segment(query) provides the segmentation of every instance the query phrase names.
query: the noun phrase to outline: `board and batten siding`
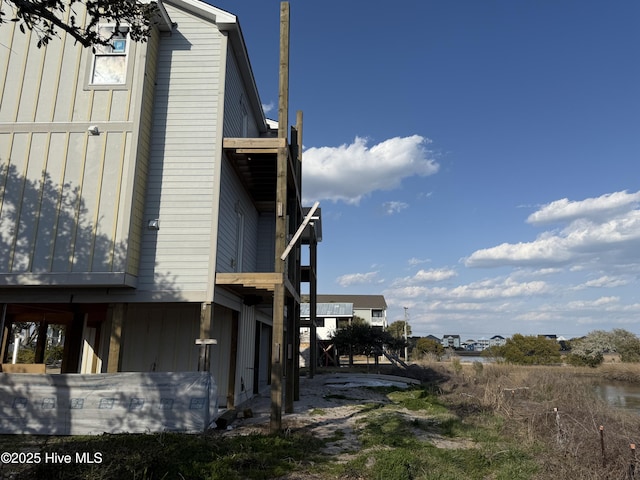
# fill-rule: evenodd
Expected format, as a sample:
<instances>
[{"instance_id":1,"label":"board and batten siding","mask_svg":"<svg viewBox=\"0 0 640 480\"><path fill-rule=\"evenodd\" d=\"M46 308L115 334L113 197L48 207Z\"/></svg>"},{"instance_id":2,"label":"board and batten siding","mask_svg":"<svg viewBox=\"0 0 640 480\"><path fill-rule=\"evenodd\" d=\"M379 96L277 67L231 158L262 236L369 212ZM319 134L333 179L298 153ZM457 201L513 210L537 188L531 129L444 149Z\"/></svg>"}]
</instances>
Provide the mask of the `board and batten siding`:
<instances>
[{"instance_id":1,"label":"board and batten siding","mask_svg":"<svg viewBox=\"0 0 640 480\"><path fill-rule=\"evenodd\" d=\"M127 310L127 316L123 324L123 335L121 371L136 371L140 372L159 371L169 372L176 371L197 371L199 350L194 341L199 335L199 312L200 306L196 304L166 304L129 304Z\"/></svg>"},{"instance_id":2,"label":"board and batten siding","mask_svg":"<svg viewBox=\"0 0 640 480\"><path fill-rule=\"evenodd\" d=\"M144 216L145 220L159 219L159 230L145 229L143 233L138 288L139 295L147 294L161 302L165 291L188 301L210 301L207 295L213 280L213 260L216 244L214 223L217 219L214 203L218 181L216 174L221 150L218 118L222 116L221 98L224 87L224 69L227 38L211 23L165 3L170 18L178 25L171 36L161 38L158 56L150 156Z\"/></svg>"},{"instance_id":3,"label":"board and batten siding","mask_svg":"<svg viewBox=\"0 0 640 480\"><path fill-rule=\"evenodd\" d=\"M147 45L130 42L128 57L128 84L116 87L92 87L87 84L93 54L63 32L45 47L37 49L35 33L21 33L14 22L8 22L0 28L0 121L0 238L3 252L0 256L0 277L3 284L62 285L119 285L135 283L137 255L129 251L132 234L131 199L136 195L139 141L138 128L144 94ZM94 136L87 131L90 125L97 125L100 133ZM74 8L77 20L83 16L79 5ZM5 9L10 7L4 2L0 8Z\"/></svg>"}]
</instances>

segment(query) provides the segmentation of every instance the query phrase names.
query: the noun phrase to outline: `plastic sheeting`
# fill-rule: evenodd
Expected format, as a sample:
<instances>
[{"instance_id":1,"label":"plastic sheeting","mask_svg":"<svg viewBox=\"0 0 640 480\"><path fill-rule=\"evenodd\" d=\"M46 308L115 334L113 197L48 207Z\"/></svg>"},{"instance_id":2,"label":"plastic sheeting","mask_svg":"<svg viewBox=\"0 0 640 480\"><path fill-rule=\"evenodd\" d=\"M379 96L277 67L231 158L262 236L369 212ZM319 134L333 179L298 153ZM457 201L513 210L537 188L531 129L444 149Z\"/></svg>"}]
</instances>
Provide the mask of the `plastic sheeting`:
<instances>
[{"instance_id":1,"label":"plastic sheeting","mask_svg":"<svg viewBox=\"0 0 640 480\"><path fill-rule=\"evenodd\" d=\"M64 374L44 375L0 373L0 434L89 435L107 433L145 433L175 431L192 433L203 432L217 416L217 387L211 374L207 372L164 372L136 373L132 372L105 374Z\"/></svg>"}]
</instances>

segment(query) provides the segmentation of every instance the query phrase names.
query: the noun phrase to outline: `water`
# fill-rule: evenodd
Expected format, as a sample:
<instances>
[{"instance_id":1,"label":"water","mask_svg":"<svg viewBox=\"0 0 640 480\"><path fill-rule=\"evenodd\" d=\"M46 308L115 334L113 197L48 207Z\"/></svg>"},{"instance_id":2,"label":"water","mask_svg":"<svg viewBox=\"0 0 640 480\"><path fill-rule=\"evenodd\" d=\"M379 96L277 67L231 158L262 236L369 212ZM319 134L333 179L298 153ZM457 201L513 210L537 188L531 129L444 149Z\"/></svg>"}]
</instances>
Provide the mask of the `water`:
<instances>
[{"instance_id":1,"label":"water","mask_svg":"<svg viewBox=\"0 0 640 480\"><path fill-rule=\"evenodd\" d=\"M640 413L640 385L619 381L602 380L595 386L595 390L598 395L608 403L613 406L634 411Z\"/></svg>"}]
</instances>

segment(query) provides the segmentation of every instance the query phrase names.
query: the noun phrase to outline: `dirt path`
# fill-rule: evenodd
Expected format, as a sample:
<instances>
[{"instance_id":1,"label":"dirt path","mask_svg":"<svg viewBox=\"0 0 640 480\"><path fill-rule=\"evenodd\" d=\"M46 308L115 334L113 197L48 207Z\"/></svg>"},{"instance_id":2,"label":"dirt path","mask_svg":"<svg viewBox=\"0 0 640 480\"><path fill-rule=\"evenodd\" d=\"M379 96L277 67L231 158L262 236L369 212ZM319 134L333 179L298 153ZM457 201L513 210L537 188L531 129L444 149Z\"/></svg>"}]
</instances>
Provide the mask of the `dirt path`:
<instances>
[{"instance_id":1,"label":"dirt path","mask_svg":"<svg viewBox=\"0 0 640 480\"><path fill-rule=\"evenodd\" d=\"M282 415L282 422L284 433L301 431L326 441L325 453L339 456L346 456L361 449L356 435L358 419L362 418L364 407L371 404L385 405L392 403L385 394L377 390L365 387L380 386L396 386L404 388L417 381L408 378L385 375L340 374L336 375L316 375L313 379L301 378L300 385L300 400L294 403L294 413ZM240 418L244 411L251 412L251 417L236 419L222 435L269 434L271 400L268 391L254 398L239 408ZM428 440L443 448L465 448L469 447L434 435ZM425 412L400 410L402 414L412 418L427 418Z\"/></svg>"}]
</instances>

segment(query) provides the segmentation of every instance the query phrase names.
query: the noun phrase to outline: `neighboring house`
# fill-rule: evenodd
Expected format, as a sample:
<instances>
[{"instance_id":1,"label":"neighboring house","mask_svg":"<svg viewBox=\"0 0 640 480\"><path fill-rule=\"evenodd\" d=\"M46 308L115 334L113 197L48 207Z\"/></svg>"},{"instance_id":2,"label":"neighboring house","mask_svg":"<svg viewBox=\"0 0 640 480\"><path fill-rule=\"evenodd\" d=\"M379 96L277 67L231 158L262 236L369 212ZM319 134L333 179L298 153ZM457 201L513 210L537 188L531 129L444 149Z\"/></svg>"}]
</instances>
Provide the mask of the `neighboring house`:
<instances>
[{"instance_id":1,"label":"neighboring house","mask_svg":"<svg viewBox=\"0 0 640 480\"><path fill-rule=\"evenodd\" d=\"M319 360L320 365L335 364L333 347L330 339L337 329L348 325L352 322L354 314L354 308L352 303L317 303L316 308L316 346L315 355ZM312 347L312 327L310 315L310 303L302 303L300 315L300 365L307 367L311 365Z\"/></svg>"},{"instance_id":2,"label":"neighboring house","mask_svg":"<svg viewBox=\"0 0 640 480\"><path fill-rule=\"evenodd\" d=\"M461 348L461 343L460 336L458 335L444 335L442 339L441 340L443 347L448 348L452 348L457 349Z\"/></svg>"},{"instance_id":3,"label":"neighboring house","mask_svg":"<svg viewBox=\"0 0 640 480\"><path fill-rule=\"evenodd\" d=\"M217 383L220 405L230 407L247 399L269 382L274 345L285 351L286 342L274 337L274 310L284 308L288 331L293 332L299 303L299 244L284 263L276 253L278 240L294 233L303 215L300 200L300 149L292 135L291 143L267 126L237 17L199 0L168 0L157 4L156 28L147 43L130 42L125 27L111 49L85 49L64 33L39 50L34 33L21 33L13 21L0 26L0 155L0 307L2 311L2 362L7 362L10 327L17 322L34 322L43 334L36 350L36 362L43 362L47 325L62 325L65 339L62 372L191 371L198 369L198 338L215 338L209 365ZM75 18L83 18L76 2ZM108 32L114 25L100 25Z\"/></svg>"},{"instance_id":4,"label":"neighboring house","mask_svg":"<svg viewBox=\"0 0 640 480\"><path fill-rule=\"evenodd\" d=\"M316 296L318 304L323 303L353 303L353 313L354 317L358 317L363 319L372 326L386 329L388 325L386 315L387 305L383 295L334 295L325 294Z\"/></svg>"},{"instance_id":5,"label":"neighboring house","mask_svg":"<svg viewBox=\"0 0 640 480\"><path fill-rule=\"evenodd\" d=\"M506 339L503 337L499 335L495 335L489 339L489 347L500 346L504 346L506 343Z\"/></svg>"},{"instance_id":6,"label":"neighboring house","mask_svg":"<svg viewBox=\"0 0 640 480\"><path fill-rule=\"evenodd\" d=\"M316 318L317 340L329 340L333 334L337 329L350 324L354 316L354 307L352 303L318 303L316 307ZM301 323L300 334L301 342L309 342L310 328L308 325L310 321L310 303L302 303L300 315Z\"/></svg>"},{"instance_id":7,"label":"neighboring house","mask_svg":"<svg viewBox=\"0 0 640 480\"><path fill-rule=\"evenodd\" d=\"M477 342L473 339L469 339L463 342L462 341L461 347L466 350L469 351L476 351L477 349Z\"/></svg>"}]
</instances>

